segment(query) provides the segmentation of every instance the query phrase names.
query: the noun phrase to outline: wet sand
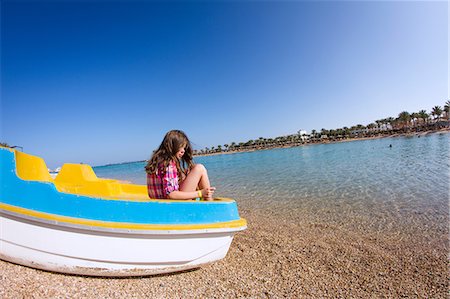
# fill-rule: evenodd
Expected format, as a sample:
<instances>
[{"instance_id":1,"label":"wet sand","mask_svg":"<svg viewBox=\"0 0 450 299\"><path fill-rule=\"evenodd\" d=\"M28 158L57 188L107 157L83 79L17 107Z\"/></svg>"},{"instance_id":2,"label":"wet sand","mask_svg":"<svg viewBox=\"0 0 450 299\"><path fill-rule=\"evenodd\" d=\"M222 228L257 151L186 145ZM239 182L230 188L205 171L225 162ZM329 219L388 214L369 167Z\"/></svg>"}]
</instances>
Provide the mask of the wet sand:
<instances>
[{"instance_id":1,"label":"wet sand","mask_svg":"<svg viewBox=\"0 0 450 299\"><path fill-rule=\"evenodd\" d=\"M250 226L247 230L236 235L228 255L224 260L187 272L149 277L125 278L98 278L67 275L47 272L0 261L0 298L54 298L58 297L87 298L228 298L238 297L259 298L358 298L409 297L448 298L449 277L448 270L448 224L422 228L415 227L398 230L367 228L365 221L358 218L348 226L324 219L326 211L316 213L296 211L292 213L278 213L273 209L258 209L241 203L240 214L248 220Z\"/></svg>"}]
</instances>

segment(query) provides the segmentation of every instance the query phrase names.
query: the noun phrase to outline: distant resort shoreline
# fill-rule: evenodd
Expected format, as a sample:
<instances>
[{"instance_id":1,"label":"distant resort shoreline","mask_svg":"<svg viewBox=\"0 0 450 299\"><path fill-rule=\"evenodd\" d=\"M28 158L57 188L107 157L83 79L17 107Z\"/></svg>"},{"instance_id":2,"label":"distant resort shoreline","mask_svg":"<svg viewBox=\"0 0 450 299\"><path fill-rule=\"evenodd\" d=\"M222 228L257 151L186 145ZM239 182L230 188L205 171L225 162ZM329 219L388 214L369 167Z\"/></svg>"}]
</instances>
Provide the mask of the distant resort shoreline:
<instances>
[{"instance_id":1,"label":"distant resort shoreline","mask_svg":"<svg viewBox=\"0 0 450 299\"><path fill-rule=\"evenodd\" d=\"M248 148L236 150L229 150L217 152L207 153L197 153L193 155L196 157L211 156L232 154L253 152L263 150L279 149L306 146L312 145L329 144L357 141L370 140L385 138L410 137L419 137L437 133L450 133L450 126L436 130L434 130L415 132L401 133L397 133L389 135L381 135L366 137L360 137L346 138L335 140L330 139L296 144L291 144L278 146L274 146L253 148ZM140 162L146 162L145 161L137 161Z\"/></svg>"},{"instance_id":2,"label":"distant resort shoreline","mask_svg":"<svg viewBox=\"0 0 450 299\"><path fill-rule=\"evenodd\" d=\"M434 130L420 131L416 132L400 133L395 133L387 135L381 135L366 137L353 137L345 138L337 140L330 139L314 141L297 144L292 144L277 146L265 147L249 148L233 150L224 150L215 152L205 153L199 153L198 151L194 153L194 157L215 156L219 155L223 155L253 152L263 150L279 149L288 148L311 145L330 144L355 141L370 140L385 138L390 138L414 136L420 137L436 133L450 133L450 121L448 121L446 127ZM103 165L93 166L95 168L108 167L108 166L125 164L134 163L144 163L148 160L139 160L137 161L126 162L107 164Z\"/></svg>"},{"instance_id":3,"label":"distant resort shoreline","mask_svg":"<svg viewBox=\"0 0 450 299\"><path fill-rule=\"evenodd\" d=\"M446 101L443 109L439 106L434 106L429 115L424 109L416 113L410 113L406 111L400 112L397 118L390 117L378 120L365 126L360 124L354 126L328 130L323 128L320 132L313 129L309 135L305 130L300 130L295 134L270 138L259 137L259 139L236 143L225 144L199 150L194 150L194 156L205 156L236 153L279 148L287 148L315 144L323 144L382 138L404 136L411 136L416 135L420 136L435 132L446 132L450 131L450 101Z\"/></svg>"},{"instance_id":4,"label":"distant resort shoreline","mask_svg":"<svg viewBox=\"0 0 450 299\"><path fill-rule=\"evenodd\" d=\"M276 145L261 147L246 147L232 150L228 149L224 150L205 153L206 152L194 151L194 157L215 156L242 153L246 153L264 150L279 149L296 147L312 145L327 144L367 140L371 140L385 138L390 138L414 136L420 137L435 133L450 133L450 120L442 122L436 129L421 130L405 132L393 131L387 131L377 135L365 136L344 137L337 139L327 137L307 140L308 141L297 143L292 143L281 145ZM124 162L93 166L95 168L110 167L108 166L135 163L144 163L148 160L139 160L137 161Z\"/></svg>"}]
</instances>

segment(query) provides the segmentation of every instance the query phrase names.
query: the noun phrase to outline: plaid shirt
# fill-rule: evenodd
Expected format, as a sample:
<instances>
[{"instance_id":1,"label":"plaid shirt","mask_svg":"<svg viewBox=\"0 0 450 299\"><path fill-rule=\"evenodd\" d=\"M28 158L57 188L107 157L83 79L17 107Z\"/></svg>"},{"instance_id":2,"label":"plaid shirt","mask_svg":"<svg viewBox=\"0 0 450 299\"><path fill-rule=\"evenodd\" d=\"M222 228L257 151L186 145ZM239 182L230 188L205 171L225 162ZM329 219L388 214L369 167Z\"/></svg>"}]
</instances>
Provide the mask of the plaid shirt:
<instances>
[{"instance_id":1,"label":"plaid shirt","mask_svg":"<svg viewBox=\"0 0 450 299\"><path fill-rule=\"evenodd\" d=\"M169 193L179 190L178 175L176 166L175 162L171 161L165 170L162 164L158 166L157 173L147 174L147 184L148 194L150 198L157 199L167 199Z\"/></svg>"}]
</instances>

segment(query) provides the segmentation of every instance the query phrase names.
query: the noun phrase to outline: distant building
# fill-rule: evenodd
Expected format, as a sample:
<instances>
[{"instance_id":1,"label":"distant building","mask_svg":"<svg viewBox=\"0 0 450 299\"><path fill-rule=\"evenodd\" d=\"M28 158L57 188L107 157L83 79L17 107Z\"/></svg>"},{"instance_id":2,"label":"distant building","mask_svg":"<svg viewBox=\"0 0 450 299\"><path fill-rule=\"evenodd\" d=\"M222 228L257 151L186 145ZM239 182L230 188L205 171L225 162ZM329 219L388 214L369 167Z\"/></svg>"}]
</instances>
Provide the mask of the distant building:
<instances>
[{"instance_id":1,"label":"distant building","mask_svg":"<svg viewBox=\"0 0 450 299\"><path fill-rule=\"evenodd\" d=\"M352 134L350 135L356 135L365 134L369 132L375 132L392 130L393 128L391 124L382 124L378 126L373 128L368 128L352 130L350 133Z\"/></svg>"},{"instance_id":2,"label":"distant building","mask_svg":"<svg viewBox=\"0 0 450 299\"><path fill-rule=\"evenodd\" d=\"M299 135L301 140L304 141L306 141L310 139L310 135L308 134L306 130L300 130L298 131L298 135Z\"/></svg>"},{"instance_id":3,"label":"distant building","mask_svg":"<svg viewBox=\"0 0 450 299\"><path fill-rule=\"evenodd\" d=\"M358 136L358 135L367 133L370 130L368 129L355 129L357 130L353 130L349 133L352 135L354 135Z\"/></svg>"},{"instance_id":4,"label":"distant building","mask_svg":"<svg viewBox=\"0 0 450 299\"><path fill-rule=\"evenodd\" d=\"M382 131L392 130L393 128L391 124L382 124L379 126L379 130Z\"/></svg>"}]
</instances>

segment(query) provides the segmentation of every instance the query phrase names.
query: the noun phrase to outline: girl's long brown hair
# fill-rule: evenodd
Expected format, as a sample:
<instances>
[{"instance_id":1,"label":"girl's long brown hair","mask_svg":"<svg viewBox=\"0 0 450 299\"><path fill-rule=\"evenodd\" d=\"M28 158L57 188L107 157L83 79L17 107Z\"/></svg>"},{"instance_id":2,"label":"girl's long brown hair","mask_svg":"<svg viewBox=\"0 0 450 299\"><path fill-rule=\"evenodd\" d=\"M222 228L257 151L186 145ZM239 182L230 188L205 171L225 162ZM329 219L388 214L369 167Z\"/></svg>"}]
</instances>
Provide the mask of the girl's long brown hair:
<instances>
[{"instance_id":1,"label":"girl's long brown hair","mask_svg":"<svg viewBox=\"0 0 450 299\"><path fill-rule=\"evenodd\" d=\"M165 136L159 148L155 151L145 167L146 172L149 174L153 174L157 172L161 168L165 170L168 166L171 161L174 161L176 164L178 174L183 174L186 176L188 171L194 165L192 155L193 157L192 147L188 138L184 132L180 130L170 130ZM185 145L185 152L183 156L179 161L175 154ZM179 180L183 177L180 175Z\"/></svg>"}]
</instances>

